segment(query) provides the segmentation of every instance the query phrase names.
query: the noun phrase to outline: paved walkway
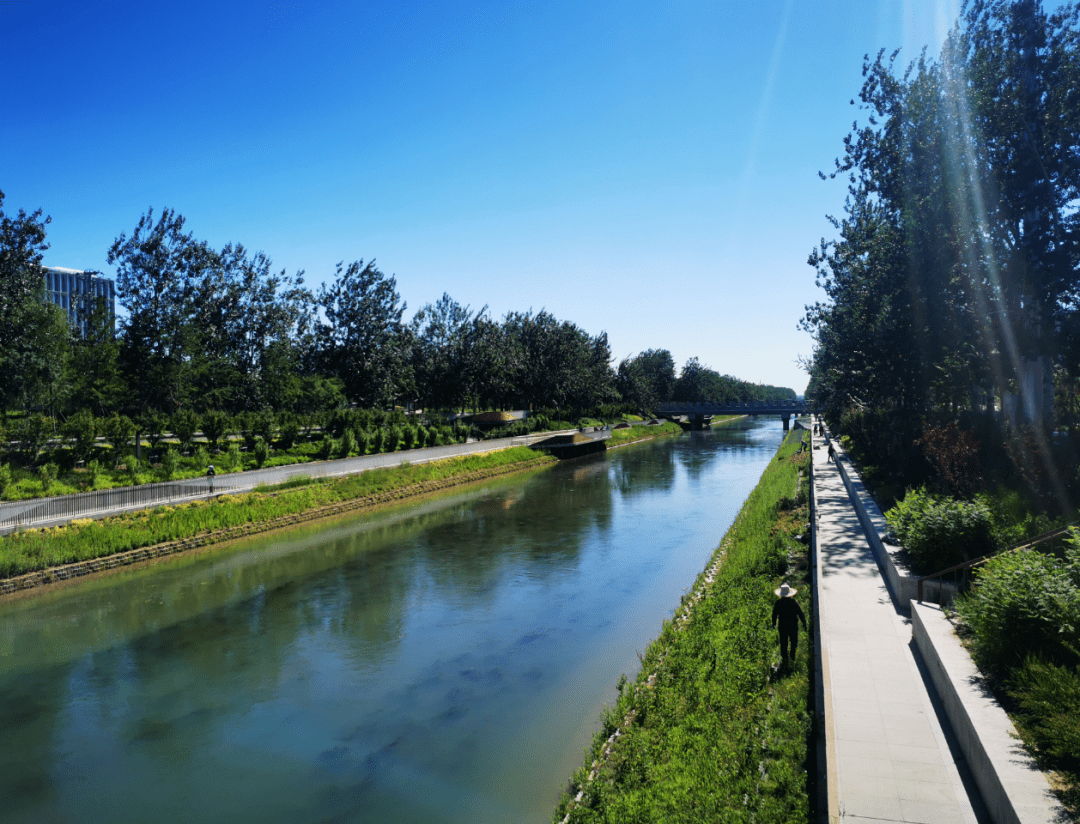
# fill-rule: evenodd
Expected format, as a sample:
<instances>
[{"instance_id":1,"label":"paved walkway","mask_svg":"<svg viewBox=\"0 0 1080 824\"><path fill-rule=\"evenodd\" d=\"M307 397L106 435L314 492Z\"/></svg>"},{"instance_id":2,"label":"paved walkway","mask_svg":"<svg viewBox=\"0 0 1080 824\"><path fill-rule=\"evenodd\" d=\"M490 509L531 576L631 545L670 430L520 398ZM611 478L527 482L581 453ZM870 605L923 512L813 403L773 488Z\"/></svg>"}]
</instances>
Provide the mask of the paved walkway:
<instances>
[{"instance_id":1,"label":"paved walkway","mask_svg":"<svg viewBox=\"0 0 1080 824\"><path fill-rule=\"evenodd\" d=\"M971 800L960 775L967 765L954 759L916 660L909 619L895 608L835 464L828 461L823 439L815 437L813 454L817 520L817 608L823 675L829 820L863 824L890 822L920 822L924 824L977 824L986 820L980 799Z\"/></svg>"}]
</instances>

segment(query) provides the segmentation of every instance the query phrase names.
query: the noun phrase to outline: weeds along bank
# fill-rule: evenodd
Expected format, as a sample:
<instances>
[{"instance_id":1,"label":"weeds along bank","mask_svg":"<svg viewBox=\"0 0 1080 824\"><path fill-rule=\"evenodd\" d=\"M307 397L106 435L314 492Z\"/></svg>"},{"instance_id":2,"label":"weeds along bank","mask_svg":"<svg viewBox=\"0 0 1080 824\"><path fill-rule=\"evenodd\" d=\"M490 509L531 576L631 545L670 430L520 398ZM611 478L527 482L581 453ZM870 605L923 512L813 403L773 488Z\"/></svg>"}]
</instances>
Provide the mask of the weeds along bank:
<instances>
[{"instance_id":1,"label":"weeds along bank","mask_svg":"<svg viewBox=\"0 0 1080 824\"><path fill-rule=\"evenodd\" d=\"M200 546L290 524L295 517L307 513L332 515L339 511L430 493L456 485L552 464L556 459L521 447L421 464L371 470L357 475L328 479L294 478L280 486L259 488L254 492L129 513L97 521L75 520L66 526L24 531L0 538L0 580L66 565L76 564L152 546L204 536Z\"/></svg>"},{"instance_id":2,"label":"weeds along bank","mask_svg":"<svg viewBox=\"0 0 1080 824\"><path fill-rule=\"evenodd\" d=\"M788 436L741 510L704 573L643 656L641 672L632 684L621 680L617 702L607 710L585 765L576 773L554 816L555 822L684 822L747 821L787 823L810 820L809 764L812 717L810 694L812 650L808 634L801 635L797 660L790 673L773 671L779 656L777 634L770 625L775 589L785 580L798 589L803 609L812 616L811 590L805 546L798 539L809 523L808 490L809 452L799 453L801 429Z\"/></svg>"}]
</instances>

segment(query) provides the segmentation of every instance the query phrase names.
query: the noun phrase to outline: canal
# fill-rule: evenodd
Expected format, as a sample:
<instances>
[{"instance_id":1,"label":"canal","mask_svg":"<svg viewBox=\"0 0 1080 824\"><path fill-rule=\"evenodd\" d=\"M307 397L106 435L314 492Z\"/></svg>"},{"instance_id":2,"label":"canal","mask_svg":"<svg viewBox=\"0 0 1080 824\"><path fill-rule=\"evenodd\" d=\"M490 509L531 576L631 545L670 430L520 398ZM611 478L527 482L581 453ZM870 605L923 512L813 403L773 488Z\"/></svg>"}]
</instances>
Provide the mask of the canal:
<instances>
[{"instance_id":1,"label":"canal","mask_svg":"<svg viewBox=\"0 0 1080 824\"><path fill-rule=\"evenodd\" d=\"M0 822L547 822L568 778L581 763L605 702L613 702L619 674L635 675L642 652L699 573L780 443L780 421L763 419L628 447L446 497L275 535L86 582L38 597L0 604Z\"/></svg>"}]
</instances>

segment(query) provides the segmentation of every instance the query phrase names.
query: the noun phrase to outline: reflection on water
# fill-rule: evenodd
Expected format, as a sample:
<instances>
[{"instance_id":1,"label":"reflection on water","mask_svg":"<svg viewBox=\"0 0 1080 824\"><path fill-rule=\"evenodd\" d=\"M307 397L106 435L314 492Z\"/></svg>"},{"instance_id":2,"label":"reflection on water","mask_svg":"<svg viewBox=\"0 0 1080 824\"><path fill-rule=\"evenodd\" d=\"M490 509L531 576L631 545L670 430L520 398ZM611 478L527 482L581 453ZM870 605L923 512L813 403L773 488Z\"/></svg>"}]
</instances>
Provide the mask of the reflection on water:
<instances>
[{"instance_id":1,"label":"reflection on water","mask_svg":"<svg viewBox=\"0 0 1080 824\"><path fill-rule=\"evenodd\" d=\"M546 821L564 782L579 763L604 701L612 700L618 674L635 670L637 657L702 567L775 449L781 433L778 420L621 449L436 501L290 532L117 575L0 608L0 789L5 821L423 821L427 822Z\"/></svg>"}]
</instances>

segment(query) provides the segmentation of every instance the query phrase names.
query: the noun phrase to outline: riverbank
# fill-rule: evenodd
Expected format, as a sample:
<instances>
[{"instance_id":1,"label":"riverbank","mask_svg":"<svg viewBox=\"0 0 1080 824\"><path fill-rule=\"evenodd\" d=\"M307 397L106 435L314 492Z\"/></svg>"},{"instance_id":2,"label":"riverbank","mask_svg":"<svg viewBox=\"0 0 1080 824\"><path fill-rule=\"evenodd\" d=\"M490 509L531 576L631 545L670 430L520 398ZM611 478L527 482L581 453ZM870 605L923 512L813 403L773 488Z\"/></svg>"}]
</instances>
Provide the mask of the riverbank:
<instances>
[{"instance_id":1,"label":"riverbank","mask_svg":"<svg viewBox=\"0 0 1080 824\"><path fill-rule=\"evenodd\" d=\"M788 673L773 668L779 658L776 632L769 626L775 590L783 580L795 587L808 618L813 613L806 547L798 539L808 525L808 452L798 453L801 430L789 435L745 503L706 569L642 658L642 669L632 684L620 679L618 700L606 712L585 764L574 776L554 815L557 822L632 821L712 821L733 818L780 823L810 820L814 771L810 764L812 650L808 634L802 633L796 662Z\"/></svg>"},{"instance_id":2,"label":"riverbank","mask_svg":"<svg viewBox=\"0 0 1080 824\"><path fill-rule=\"evenodd\" d=\"M212 499L120 515L96 521L76 520L66 526L24 531L0 538L0 594L16 592L113 568L353 511L375 507L554 464L556 459L521 446L492 453L447 459L421 465L373 470L358 475L327 479L296 478L287 483L239 495L222 495Z\"/></svg>"},{"instance_id":3,"label":"riverbank","mask_svg":"<svg viewBox=\"0 0 1080 824\"><path fill-rule=\"evenodd\" d=\"M456 487L551 465L556 459L521 446L489 453L369 471L347 477L316 479L300 476L280 485L256 488L253 492L128 513L95 521L80 519L59 527L26 530L0 538L0 595L36 589L42 586L277 529L440 492ZM615 443L622 445L682 433L677 424L666 423L659 426L638 426L616 431L621 437Z\"/></svg>"}]
</instances>

